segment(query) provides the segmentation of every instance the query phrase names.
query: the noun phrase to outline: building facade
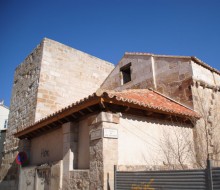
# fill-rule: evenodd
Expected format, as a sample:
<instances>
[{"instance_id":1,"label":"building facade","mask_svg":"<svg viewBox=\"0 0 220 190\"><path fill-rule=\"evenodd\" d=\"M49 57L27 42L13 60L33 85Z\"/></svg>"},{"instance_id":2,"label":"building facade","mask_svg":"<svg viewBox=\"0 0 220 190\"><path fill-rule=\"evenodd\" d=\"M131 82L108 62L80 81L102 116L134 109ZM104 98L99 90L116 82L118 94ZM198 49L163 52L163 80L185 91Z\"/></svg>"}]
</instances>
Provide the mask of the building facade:
<instances>
[{"instance_id":1,"label":"building facade","mask_svg":"<svg viewBox=\"0 0 220 190\"><path fill-rule=\"evenodd\" d=\"M2 162L3 151L4 149L5 139L7 127L8 122L9 108L8 108L5 106L3 101L1 102L0 103L0 165Z\"/></svg>"},{"instance_id":2,"label":"building facade","mask_svg":"<svg viewBox=\"0 0 220 190\"><path fill-rule=\"evenodd\" d=\"M17 132L16 131L25 127L70 104L92 93L98 89L100 85L112 70L115 66L110 63L52 40L45 38L15 70L14 81L12 93L8 123L9 128L6 135L6 142L4 150L4 156L1 167L0 172L1 187L12 189L18 189L18 166L15 161L19 148L19 140L12 135Z\"/></svg>"},{"instance_id":3,"label":"building facade","mask_svg":"<svg viewBox=\"0 0 220 190\"><path fill-rule=\"evenodd\" d=\"M102 189L114 189L114 165L125 170L144 169L178 168L179 169L204 167L207 157L218 160L219 139L218 141L219 129L217 125L220 108L220 73L216 70L195 57L185 56L177 56L157 55L145 53L126 53L118 64L114 68L114 65L49 39L44 39L41 43L25 60L16 70L9 117L9 127L0 174L1 180L0 187L11 189ZM25 152L28 161L19 167L15 162L15 158L19 152Z\"/></svg>"}]
</instances>

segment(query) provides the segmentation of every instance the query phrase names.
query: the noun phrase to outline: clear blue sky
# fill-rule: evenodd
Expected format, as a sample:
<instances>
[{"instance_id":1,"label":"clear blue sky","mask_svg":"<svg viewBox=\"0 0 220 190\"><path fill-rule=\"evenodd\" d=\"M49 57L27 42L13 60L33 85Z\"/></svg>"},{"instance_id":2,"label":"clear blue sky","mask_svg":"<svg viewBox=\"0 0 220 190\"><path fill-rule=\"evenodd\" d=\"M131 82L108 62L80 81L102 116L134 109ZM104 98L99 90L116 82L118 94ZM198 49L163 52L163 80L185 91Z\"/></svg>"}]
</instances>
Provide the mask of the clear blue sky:
<instances>
[{"instance_id":1,"label":"clear blue sky","mask_svg":"<svg viewBox=\"0 0 220 190\"><path fill-rule=\"evenodd\" d=\"M157 54L188 55L196 56L213 67L220 69L220 0L116 0L57 0L0 0L0 99L5 99L5 104L9 106L13 80L14 70L37 45L45 36L75 48L116 64L121 58L125 51L144 52L148 52Z\"/></svg>"}]
</instances>

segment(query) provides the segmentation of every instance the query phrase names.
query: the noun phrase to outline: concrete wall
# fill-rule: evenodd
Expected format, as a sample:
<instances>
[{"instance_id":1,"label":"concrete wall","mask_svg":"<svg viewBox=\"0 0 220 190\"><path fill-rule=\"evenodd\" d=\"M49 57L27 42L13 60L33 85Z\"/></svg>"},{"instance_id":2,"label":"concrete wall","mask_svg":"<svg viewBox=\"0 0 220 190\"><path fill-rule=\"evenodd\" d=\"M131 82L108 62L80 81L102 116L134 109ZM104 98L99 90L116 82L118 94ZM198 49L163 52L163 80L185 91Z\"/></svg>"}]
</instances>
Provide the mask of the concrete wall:
<instances>
[{"instance_id":1,"label":"concrete wall","mask_svg":"<svg viewBox=\"0 0 220 190\"><path fill-rule=\"evenodd\" d=\"M31 165L37 165L41 164L50 163L56 161L62 160L63 156L62 151L63 153L63 139L62 130L61 128L32 139L31 142L30 162Z\"/></svg>"},{"instance_id":2,"label":"concrete wall","mask_svg":"<svg viewBox=\"0 0 220 190\"><path fill-rule=\"evenodd\" d=\"M62 188L61 177L61 169L62 167L60 162L57 163L50 166L39 167L33 166L23 167L20 169L19 186L19 190L44 190L59 190Z\"/></svg>"},{"instance_id":3,"label":"concrete wall","mask_svg":"<svg viewBox=\"0 0 220 190\"><path fill-rule=\"evenodd\" d=\"M177 152L181 149L181 159L183 160L182 164L186 167L193 167L193 160L194 158L192 154L193 149L191 149L192 147L188 146L189 144L193 146L193 131L189 125L185 124L181 121L175 122L170 122L158 119L154 119L149 117L141 117L123 114L123 115L120 119L119 129L118 150L118 165L127 165L131 166L140 165L145 165L155 167L155 166L166 167L172 167L181 168L181 164L176 156ZM178 149L178 143L180 147Z\"/></svg>"},{"instance_id":4,"label":"concrete wall","mask_svg":"<svg viewBox=\"0 0 220 190\"><path fill-rule=\"evenodd\" d=\"M9 111L9 109L2 105L0 105L0 130L5 129L5 121L9 120L8 119Z\"/></svg>"}]
</instances>

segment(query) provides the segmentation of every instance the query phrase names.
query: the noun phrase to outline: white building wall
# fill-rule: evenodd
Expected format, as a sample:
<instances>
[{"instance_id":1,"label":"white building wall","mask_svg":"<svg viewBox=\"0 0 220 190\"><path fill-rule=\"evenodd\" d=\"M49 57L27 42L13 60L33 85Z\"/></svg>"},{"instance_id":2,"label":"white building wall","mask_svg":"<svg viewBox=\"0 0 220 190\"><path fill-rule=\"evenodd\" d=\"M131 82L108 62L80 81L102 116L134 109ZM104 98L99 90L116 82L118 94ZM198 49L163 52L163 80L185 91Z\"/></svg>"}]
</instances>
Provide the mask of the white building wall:
<instances>
[{"instance_id":1,"label":"white building wall","mask_svg":"<svg viewBox=\"0 0 220 190\"><path fill-rule=\"evenodd\" d=\"M192 68L193 74L193 78L199 81L202 81L206 83L207 84L215 86L216 85L215 82L213 72L212 72L208 69L207 69L200 65L192 61ZM219 79L218 75L215 74L215 78L217 79L217 78Z\"/></svg>"},{"instance_id":2,"label":"white building wall","mask_svg":"<svg viewBox=\"0 0 220 190\"><path fill-rule=\"evenodd\" d=\"M0 105L0 130L6 129L5 128L5 121L8 120L9 109L2 105Z\"/></svg>"},{"instance_id":3,"label":"white building wall","mask_svg":"<svg viewBox=\"0 0 220 190\"><path fill-rule=\"evenodd\" d=\"M118 143L118 165L146 165L150 166L161 165L166 165L168 161L167 157L169 153L169 161L174 165L179 165L176 155L178 148L178 146L182 148L189 145L193 145L193 133L192 129L180 122L177 123L173 122L167 122L163 120L133 116L123 114L123 115L120 121L120 125L118 130L119 134ZM190 166L193 162L192 149L189 152L189 147L186 147L182 152L182 158L184 158L184 165ZM171 144L169 147L169 142ZM173 151L170 150L173 149Z\"/></svg>"}]
</instances>

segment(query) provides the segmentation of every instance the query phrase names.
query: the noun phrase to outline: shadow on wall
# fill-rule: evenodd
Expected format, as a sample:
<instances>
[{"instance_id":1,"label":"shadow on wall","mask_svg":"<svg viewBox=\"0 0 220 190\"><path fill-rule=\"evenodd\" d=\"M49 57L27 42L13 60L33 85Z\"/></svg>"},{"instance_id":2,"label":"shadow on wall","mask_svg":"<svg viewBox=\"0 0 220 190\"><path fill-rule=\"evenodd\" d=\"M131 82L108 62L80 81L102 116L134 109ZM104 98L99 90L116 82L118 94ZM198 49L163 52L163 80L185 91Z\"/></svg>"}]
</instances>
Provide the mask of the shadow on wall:
<instances>
[{"instance_id":1,"label":"shadow on wall","mask_svg":"<svg viewBox=\"0 0 220 190\"><path fill-rule=\"evenodd\" d=\"M1 175L0 182L0 189L9 190L16 190L18 189L19 177L19 166L16 162L16 160L14 160L12 164L7 164L7 166L5 166L1 165L0 172L0 177ZM4 174L4 178L3 176Z\"/></svg>"},{"instance_id":2,"label":"shadow on wall","mask_svg":"<svg viewBox=\"0 0 220 190\"><path fill-rule=\"evenodd\" d=\"M6 134L6 130L0 130L0 167L2 163L3 153L4 147Z\"/></svg>"},{"instance_id":3,"label":"shadow on wall","mask_svg":"<svg viewBox=\"0 0 220 190\"><path fill-rule=\"evenodd\" d=\"M157 124L163 126L171 126L185 128L192 128L192 124L193 124L190 120L187 122L183 119L176 116L161 116L155 117L145 116L135 116L128 114L123 114L123 118L129 120L141 122L145 122L153 124Z\"/></svg>"}]
</instances>

